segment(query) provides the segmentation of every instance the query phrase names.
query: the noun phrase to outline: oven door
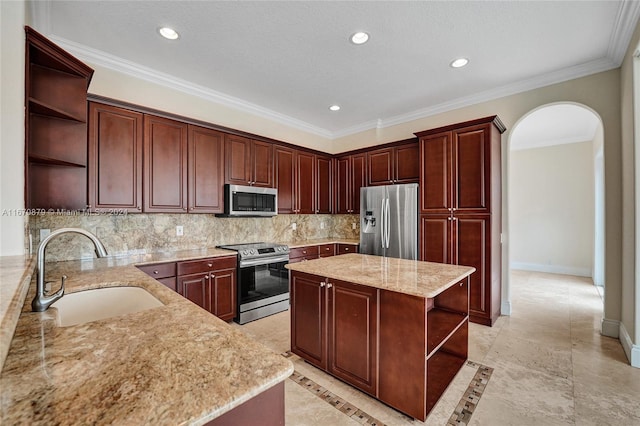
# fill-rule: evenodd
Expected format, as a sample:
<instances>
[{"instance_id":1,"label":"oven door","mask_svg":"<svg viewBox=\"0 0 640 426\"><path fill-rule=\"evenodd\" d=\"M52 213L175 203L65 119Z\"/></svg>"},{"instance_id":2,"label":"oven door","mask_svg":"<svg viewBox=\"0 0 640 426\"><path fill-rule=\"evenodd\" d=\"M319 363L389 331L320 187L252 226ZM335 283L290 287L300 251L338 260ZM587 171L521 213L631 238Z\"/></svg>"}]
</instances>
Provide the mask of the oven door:
<instances>
[{"instance_id":1,"label":"oven door","mask_svg":"<svg viewBox=\"0 0 640 426\"><path fill-rule=\"evenodd\" d=\"M258 262L245 264L241 263L239 268L238 287L238 296L239 314L245 312L283 301L288 300L289 296L289 278L288 270L284 267L288 263L288 259L284 260L280 259L268 263Z\"/></svg>"}]
</instances>

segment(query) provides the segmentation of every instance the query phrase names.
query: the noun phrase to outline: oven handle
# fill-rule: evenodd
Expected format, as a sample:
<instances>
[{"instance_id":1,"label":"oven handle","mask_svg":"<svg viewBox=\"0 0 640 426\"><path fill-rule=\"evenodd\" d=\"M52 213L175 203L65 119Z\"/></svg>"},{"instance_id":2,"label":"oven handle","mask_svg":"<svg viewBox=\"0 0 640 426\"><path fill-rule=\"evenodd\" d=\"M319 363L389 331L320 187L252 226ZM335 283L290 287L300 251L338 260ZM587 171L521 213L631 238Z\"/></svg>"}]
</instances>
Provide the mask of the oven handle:
<instances>
[{"instance_id":1,"label":"oven handle","mask_svg":"<svg viewBox=\"0 0 640 426\"><path fill-rule=\"evenodd\" d=\"M243 260L239 262L239 268L241 268L262 265L280 262L289 262L289 255L280 255L282 256L264 258Z\"/></svg>"}]
</instances>

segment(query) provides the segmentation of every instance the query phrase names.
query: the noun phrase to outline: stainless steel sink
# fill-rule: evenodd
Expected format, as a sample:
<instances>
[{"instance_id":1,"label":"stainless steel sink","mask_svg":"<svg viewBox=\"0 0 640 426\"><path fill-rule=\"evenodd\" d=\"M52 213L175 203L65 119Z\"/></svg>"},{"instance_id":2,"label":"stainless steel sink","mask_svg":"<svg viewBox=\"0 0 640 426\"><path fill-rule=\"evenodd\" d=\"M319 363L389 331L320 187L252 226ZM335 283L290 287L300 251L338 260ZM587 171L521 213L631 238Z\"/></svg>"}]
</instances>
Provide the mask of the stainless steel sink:
<instances>
[{"instance_id":1,"label":"stainless steel sink","mask_svg":"<svg viewBox=\"0 0 640 426\"><path fill-rule=\"evenodd\" d=\"M66 327L124 315L158 307L165 305L143 288L127 286L125 287L108 287L88 290L66 294L50 306L57 309L57 324L62 327Z\"/></svg>"}]
</instances>

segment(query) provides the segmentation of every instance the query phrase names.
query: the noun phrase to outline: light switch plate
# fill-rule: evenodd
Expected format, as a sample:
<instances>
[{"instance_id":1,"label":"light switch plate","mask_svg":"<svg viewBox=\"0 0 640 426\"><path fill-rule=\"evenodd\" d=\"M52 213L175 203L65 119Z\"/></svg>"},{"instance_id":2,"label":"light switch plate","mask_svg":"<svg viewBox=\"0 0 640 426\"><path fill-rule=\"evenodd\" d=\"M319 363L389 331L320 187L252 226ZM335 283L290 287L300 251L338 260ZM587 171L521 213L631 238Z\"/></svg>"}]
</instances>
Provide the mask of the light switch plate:
<instances>
[{"instance_id":1,"label":"light switch plate","mask_svg":"<svg viewBox=\"0 0 640 426\"><path fill-rule=\"evenodd\" d=\"M45 238L50 234L50 229L40 229L40 241L41 241Z\"/></svg>"},{"instance_id":2,"label":"light switch plate","mask_svg":"<svg viewBox=\"0 0 640 426\"><path fill-rule=\"evenodd\" d=\"M297 225L295 222L291 224L291 226L292 230L296 230L297 229Z\"/></svg>"},{"instance_id":3,"label":"light switch plate","mask_svg":"<svg viewBox=\"0 0 640 426\"><path fill-rule=\"evenodd\" d=\"M182 236L184 235L183 230L183 226L179 226L181 225L177 226L176 227L176 236Z\"/></svg>"}]
</instances>

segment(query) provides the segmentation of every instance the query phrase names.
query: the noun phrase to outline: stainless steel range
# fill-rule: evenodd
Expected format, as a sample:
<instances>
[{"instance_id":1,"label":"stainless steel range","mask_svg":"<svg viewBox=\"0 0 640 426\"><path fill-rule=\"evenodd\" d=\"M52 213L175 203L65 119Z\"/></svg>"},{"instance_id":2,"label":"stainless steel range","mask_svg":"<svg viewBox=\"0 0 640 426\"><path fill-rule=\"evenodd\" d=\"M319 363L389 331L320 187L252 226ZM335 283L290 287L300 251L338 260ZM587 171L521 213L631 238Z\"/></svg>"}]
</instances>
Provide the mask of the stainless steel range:
<instances>
[{"instance_id":1,"label":"stainless steel range","mask_svg":"<svg viewBox=\"0 0 640 426\"><path fill-rule=\"evenodd\" d=\"M238 255L237 301L238 307L235 321L242 324L289 309L289 288L288 271L285 267L289 260L289 247L284 244L262 243L255 243L217 246L220 248L237 251Z\"/></svg>"}]
</instances>

